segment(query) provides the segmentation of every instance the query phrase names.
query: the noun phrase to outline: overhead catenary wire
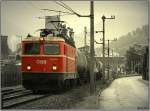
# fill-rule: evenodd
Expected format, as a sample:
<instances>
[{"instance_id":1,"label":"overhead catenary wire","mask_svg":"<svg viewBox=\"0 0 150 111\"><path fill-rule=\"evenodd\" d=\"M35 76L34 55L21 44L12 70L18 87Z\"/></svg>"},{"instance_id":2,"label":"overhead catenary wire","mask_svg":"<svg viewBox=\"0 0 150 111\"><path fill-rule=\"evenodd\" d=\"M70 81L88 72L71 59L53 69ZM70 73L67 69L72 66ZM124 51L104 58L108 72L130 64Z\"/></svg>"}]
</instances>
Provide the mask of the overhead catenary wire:
<instances>
[{"instance_id":1,"label":"overhead catenary wire","mask_svg":"<svg viewBox=\"0 0 150 111\"><path fill-rule=\"evenodd\" d=\"M72 11L60 3L56 1L53 1L60 6L61 6L66 9L70 11L71 13Z\"/></svg>"},{"instance_id":2,"label":"overhead catenary wire","mask_svg":"<svg viewBox=\"0 0 150 111\"><path fill-rule=\"evenodd\" d=\"M55 3L59 5L68 10L74 14L76 14L77 16L81 16L69 7L69 6L62 2L55 1Z\"/></svg>"},{"instance_id":3,"label":"overhead catenary wire","mask_svg":"<svg viewBox=\"0 0 150 111\"><path fill-rule=\"evenodd\" d=\"M70 7L66 4L64 2L60 1L61 3L69 9L70 9L70 11L76 14L76 12Z\"/></svg>"},{"instance_id":4,"label":"overhead catenary wire","mask_svg":"<svg viewBox=\"0 0 150 111\"><path fill-rule=\"evenodd\" d=\"M58 12L68 14L73 14L73 13L61 11L48 9L42 9L40 10L49 11Z\"/></svg>"},{"instance_id":5,"label":"overhead catenary wire","mask_svg":"<svg viewBox=\"0 0 150 111\"><path fill-rule=\"evenodd\" d=\"M61 2L55 1L55 3L59 5L68 10L70 10L68 11L75 13L63 4Z\"/></svg>"}]
</instances>

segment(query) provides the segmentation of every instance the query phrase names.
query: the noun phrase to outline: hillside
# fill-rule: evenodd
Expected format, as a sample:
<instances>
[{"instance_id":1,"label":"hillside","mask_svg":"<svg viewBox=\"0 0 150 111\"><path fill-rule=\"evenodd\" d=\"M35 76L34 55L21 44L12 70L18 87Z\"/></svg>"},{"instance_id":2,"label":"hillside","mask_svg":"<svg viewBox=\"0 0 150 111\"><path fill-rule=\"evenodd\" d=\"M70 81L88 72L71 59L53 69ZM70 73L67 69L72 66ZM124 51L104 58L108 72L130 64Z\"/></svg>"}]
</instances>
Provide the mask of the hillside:
<instances>
[{"instance_id":1,"label":"hillside","mask_svg":"<svg viewBox=\"0 0 150 111\"><path fill-rule=\"evenodd\" d=\"M124 56L126 52L129 48L129 47L134 45L135 44L141 44L148 45L148 40L149 34L148 36L149 31L148 29L148 25L145 25L140 28L138 28L135 30L126 34L127 35L122 36L115 42L110 43L111 49L113 48L115 52L119 53L120 56ZM97 55L98 54L99 55L101 51L100 50L98 47L96 50ZM107 44L106 45L107 47Z\"/></svg>"}]
</instances>

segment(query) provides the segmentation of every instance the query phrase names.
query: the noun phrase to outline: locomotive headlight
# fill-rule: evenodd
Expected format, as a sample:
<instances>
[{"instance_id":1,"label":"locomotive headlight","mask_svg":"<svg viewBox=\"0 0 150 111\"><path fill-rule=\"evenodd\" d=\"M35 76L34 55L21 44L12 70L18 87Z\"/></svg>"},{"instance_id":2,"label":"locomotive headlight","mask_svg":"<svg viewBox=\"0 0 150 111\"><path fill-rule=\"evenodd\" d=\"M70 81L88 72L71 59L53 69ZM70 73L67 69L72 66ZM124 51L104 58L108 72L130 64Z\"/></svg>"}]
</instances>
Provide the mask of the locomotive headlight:
<instances>
[{"instance_id":1,"label":"locomotive headlight","mask_svg":"<svg viewBox=\"0 0 150 111\"><path fill-rule=\"evenodd\" d=\"M31 66L27 66L27 70L31 70Z\"/></svg>"},{"instance_id":2,"label":"locomotive headlight","mask_svg":"<svg viewBox=\"0 0 150 111\"><path fill-rule=\"evenodd\" d=\"M45 39L42 37L40 37L40 41L43 41Z\"/></svg>"},{"instance_id":3,"label":"locomotive headlight","mask_svg":"<svg viewBox=\"0 0 150 111\"><path fill-rule=\"evenodd\" d=\"M52 68L53 70L57 70L57 66L53 66Z\"/></svg>"}]
</instances>

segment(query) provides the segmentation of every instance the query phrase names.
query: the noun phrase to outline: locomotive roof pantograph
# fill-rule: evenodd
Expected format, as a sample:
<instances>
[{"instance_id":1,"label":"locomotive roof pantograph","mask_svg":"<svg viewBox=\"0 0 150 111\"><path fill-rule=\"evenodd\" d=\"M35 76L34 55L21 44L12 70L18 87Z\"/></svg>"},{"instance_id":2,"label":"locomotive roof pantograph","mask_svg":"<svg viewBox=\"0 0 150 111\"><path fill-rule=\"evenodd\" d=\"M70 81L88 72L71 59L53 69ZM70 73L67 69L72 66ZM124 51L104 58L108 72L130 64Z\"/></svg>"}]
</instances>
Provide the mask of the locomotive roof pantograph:
<instances>
[{"instance_id":1,"label":"locomotive roof pantograph","mask_svg":"<svg viewBox=\"0 0 150 111\"><path fill-rule=\"evenodd\" d=\"M72 28L66 26L65 21L61 21L60 16L62 16L61 13L66 13L70 14L71 13L59 11L47 9L43 9L41 10L48 11L59 12L58 15L52 16L45 16L44 18L38 17L40 19L45 19L45 28L36 30L39 31L40 31L40 37L42 37L46 40L45 38L54 38L56 37L63 38L66 43L74 47L75 47L74 34L74 32ZM28 40L34 40L30 34L28 34L27 38L32 38L30 39Z\"/></svg>"}]
</instances>

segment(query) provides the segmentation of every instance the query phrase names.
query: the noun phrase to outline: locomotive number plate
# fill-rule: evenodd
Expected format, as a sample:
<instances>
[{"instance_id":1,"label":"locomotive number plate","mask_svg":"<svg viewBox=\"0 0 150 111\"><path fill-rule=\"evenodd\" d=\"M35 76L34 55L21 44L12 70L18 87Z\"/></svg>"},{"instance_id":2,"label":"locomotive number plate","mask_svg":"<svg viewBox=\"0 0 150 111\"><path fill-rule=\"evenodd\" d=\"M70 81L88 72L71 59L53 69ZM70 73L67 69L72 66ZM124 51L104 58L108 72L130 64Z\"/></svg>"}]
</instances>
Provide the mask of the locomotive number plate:
<instances>
[{"instance_id":1,"label":"locomotive number plate","mask_svg":"<svg viewBox=\"0 0 150 111\"><path fill-rule=\"evenodd\" d=\"M36 60L36 63L39 64L46 64L46 60Z\"/></svg>"}]
</instances>

